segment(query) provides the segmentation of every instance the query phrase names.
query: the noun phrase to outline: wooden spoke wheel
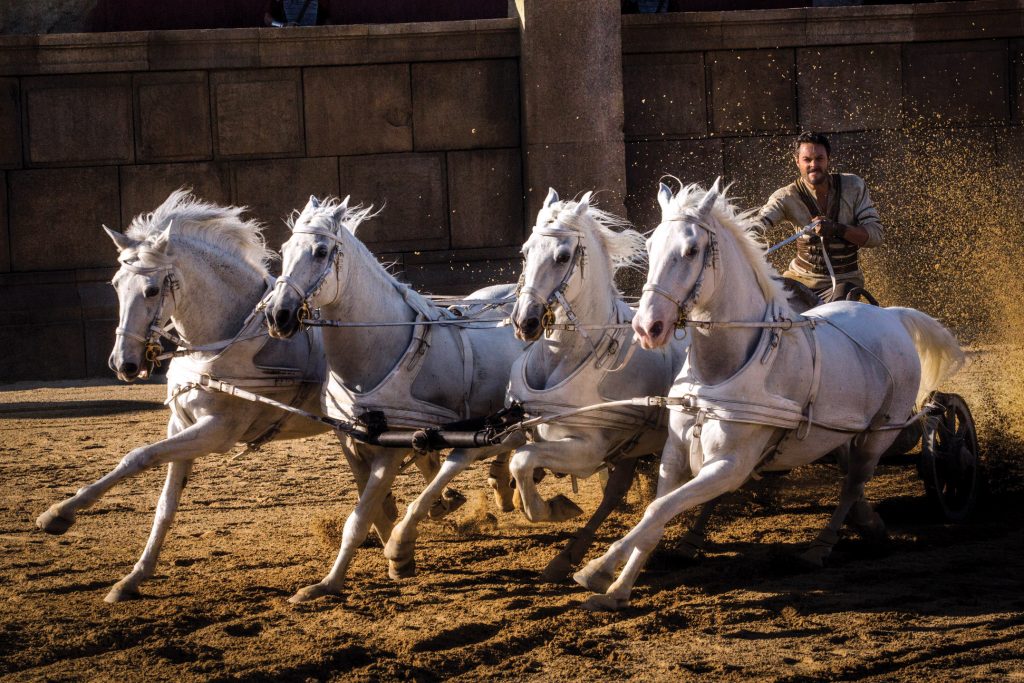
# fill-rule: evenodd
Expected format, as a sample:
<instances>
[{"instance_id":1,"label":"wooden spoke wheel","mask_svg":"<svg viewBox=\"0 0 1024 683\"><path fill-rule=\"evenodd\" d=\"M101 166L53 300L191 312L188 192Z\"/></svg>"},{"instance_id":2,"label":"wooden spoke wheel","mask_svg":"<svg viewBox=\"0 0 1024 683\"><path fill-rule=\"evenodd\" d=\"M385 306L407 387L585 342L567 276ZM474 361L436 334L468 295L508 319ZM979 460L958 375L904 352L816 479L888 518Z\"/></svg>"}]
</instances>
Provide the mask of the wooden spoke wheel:
<instances>
[{"instance_id":1,"label":"wooden spoke wheel","mask_svg":"<svg viewBox=\"0 0 1024 683\"><path fill-rule=\"evenodd\" d=\"M929 400L936 405L927 415L918 470L928 495L937 505L947 520L953 522L962 522L968 519L973 511L981 488L982 476L975 425L970 411L964 399L956 394L934 392Z\"/></svg>"}]
</instances>

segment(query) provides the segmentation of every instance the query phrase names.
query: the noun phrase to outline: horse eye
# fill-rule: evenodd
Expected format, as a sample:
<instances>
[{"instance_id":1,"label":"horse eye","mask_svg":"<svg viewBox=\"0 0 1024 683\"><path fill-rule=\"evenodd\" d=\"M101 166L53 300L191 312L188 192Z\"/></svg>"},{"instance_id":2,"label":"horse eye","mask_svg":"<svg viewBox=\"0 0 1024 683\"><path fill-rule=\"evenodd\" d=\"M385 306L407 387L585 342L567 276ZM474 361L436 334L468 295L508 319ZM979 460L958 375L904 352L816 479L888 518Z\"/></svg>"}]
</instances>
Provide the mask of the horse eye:
<instances>
[{"instance_id":1,"label":"horse eye","mask_svg":"<svg viewBox=\"0 0 1024 683\"><path fill-rule=\"evenodd\" d=\"M570 259L569 252L561 251L556 254L555 259L556 263L563 264L567 263Z\"/></svg>"},{"instance_id":2,"label":"horse eye","mask_svg":"<svg viewBox=\"0 0 1024 683\"><path fill-rule=\"evenodd\" d=\"M326 246L322 245L317 245L314 251L314 256L318 258L323 258L327 256L328 250Z\"/></svg>"},{"instance_id":3,"label":"horse eye","mask_svg":"<svg viewBox=\"0 0 1024 683\"><path fill-rule=\"evenodd\" d=\"M150 285L145 288L144 293L144 298L152 298L158 295L160 291L159 287L154 285Z\"/></svg>"},{"instance_id":4,"label":"horse eye","mask_svg":"<svg viewBox=\"0 0 1024 683\"><path fill-rule=\"evenodd\" d=\"M696 245L690 245L684 252L684 256L691 259L696 257L698 253L698 249Z\"/></svg>"}]
</instances>

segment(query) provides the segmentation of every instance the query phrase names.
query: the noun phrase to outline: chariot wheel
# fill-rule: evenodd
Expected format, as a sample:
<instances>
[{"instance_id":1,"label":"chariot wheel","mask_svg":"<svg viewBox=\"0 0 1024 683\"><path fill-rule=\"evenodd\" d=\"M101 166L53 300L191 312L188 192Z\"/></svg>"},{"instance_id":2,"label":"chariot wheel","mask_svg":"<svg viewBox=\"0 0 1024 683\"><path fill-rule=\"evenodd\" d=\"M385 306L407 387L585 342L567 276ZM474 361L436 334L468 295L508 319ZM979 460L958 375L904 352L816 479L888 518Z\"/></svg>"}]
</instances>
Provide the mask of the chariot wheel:
<instances>
[{"instance_id":1,"label":"chariot wheel","mask_svg":"<svg viewBox=\"0 0 1024 683\"><path fill-rule=\"evenodd\" d=\"M919 475L923 481L929 498L935 503L946 519L951 522L962 522L967 520L974 510L982 483L982 476L976 429L970 410L962 397L956 394L933 392L928 401L936 406L927 413L918 468Z\"/></svg>"}]
</instances>

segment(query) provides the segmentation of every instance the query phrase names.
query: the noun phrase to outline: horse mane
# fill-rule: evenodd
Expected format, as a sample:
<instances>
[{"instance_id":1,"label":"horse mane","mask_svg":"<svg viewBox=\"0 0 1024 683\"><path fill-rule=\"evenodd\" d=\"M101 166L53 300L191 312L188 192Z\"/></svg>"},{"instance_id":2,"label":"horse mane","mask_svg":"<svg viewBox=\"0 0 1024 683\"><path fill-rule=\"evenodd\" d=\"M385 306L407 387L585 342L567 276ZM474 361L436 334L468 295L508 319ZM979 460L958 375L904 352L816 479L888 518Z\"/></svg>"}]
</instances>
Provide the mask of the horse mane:
<instances>
[{"instance_id":1,"label":"horse mane","mask_svg":"<svg viewBox=\"0 0 1024 683\"><path fill-rule=\"evenodd\" d=\"M268 274L268 264L274 257L274 253L267 248L262 233L263 225L255 219L243 219L241 215L247 207L233 206L221 206L195 198L190 189L180 188L170 194L166 200L152 212L140 214L134 218L126 231L127 236L145 243L152 242L173 222L172 239L193 239L239 258L252 266L265 278Z\"/></svg>"},{"instance_id":2,"label":"horse mane","mask_svg":"<svg viewBox=\"0 0 1024 683\"><path fill-rule=\"evenodd\" d=\"M431 308L437 306L430 299L418 292L406 283L400 281L390 270L394 263L386 265L381 263L373 252L355 235L359 225L366 220L376 217L381 212L370 205L366 206L360 205L346 207L340 221L336 219L336 213L342 202L336 197L326 197L315 207L307 206L302 211L295 210L286 222L291 230L300 220L311 226L321 228L340 236L350 250L349 254L359 254L366 260L378 266L382 275L399 289L404 291L406 299L415 299L422 307Z\"/></svg>"},{"instance_id":3,"label":"horse mane","mask_svg":"<svg viewBox=\"0 0 1024 683\"><path fill-rule=\"evenodd\" d=\"M609 212L604 211L591 205L583 216L576 216L575 211L579 205L579 201L568 200L556 202L546 209L547 216L538 221L538 227L545 227L554 224L560 224L587 234L591 234L601 241L611 261L613 275L622 268L641 268L646 264L647 256L644 236L633 228L629 221Z\"/></svg>"},{"instance_id":4,"label":"horse mane","mask_svg":"<svg viewBox=\"0 0 1024 683\"><path fill-rule=\"evenodd\" d=\"M739 211L726 196L729 186L725 187L719 194L711 210L712 214L721 226L728 230L735 239L741 253L752 269L757 283L767 301L774 301L787 312L792 312L779 274L765 257L766 244L761 237L760 225L755 219L758 209ZM692 215L707 192L696 183L683 186L672 200L671 207L678 212L678 216L668 217L684 219Z\"/></svg>"}]
</instances>

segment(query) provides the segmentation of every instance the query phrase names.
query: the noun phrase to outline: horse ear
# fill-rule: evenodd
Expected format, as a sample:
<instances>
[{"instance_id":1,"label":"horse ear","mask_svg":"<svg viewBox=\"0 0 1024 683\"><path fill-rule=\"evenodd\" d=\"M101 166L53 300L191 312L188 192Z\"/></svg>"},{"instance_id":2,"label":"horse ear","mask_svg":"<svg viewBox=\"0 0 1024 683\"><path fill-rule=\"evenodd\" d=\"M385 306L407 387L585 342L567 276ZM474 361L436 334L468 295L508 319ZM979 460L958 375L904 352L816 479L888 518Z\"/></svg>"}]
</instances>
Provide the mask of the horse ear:
<instances>
[{"instance_id":1,"label":"horse ear","mask_svg":"<svg viewBox=\"0 0 1024 683\"><path fill-rule=\"evenodd\" d=\"M315 195L310 195L308 202L306 206L306 210L315 209L320 207L320 202Z\"/></svg>"},{"instance_id":2,"label":"horse ear","mask_svg":"<svg viewBox=\"0 0 1024 683\"><path fill-rule=\"evenodd\" d=\"M550 208L555 202L559 201L559 197L557 193L554 189L549 187L548 193L544 201L543 208Z\"/></svg>"},{"instance_id":3,"label":"horse ear","mask_svg":"<svg viewBox=\"0 0 1024 683\"><path fill-rule=\"evenodd\" d=\"M592 196L592 192L588 190L579 201L576 206L574 212L577 217L582 216L590 209L590 201Z\"/></svg>"},{"instance_id":4,"label":"horse ear","mask_svg":"<svg viewBox=\"0 0 1024 683\"><path fill-rule=\"evenodd\" d=\"M718 198L720 194L720 187L721 177L719 176L714 183L712 187L707 193L701 201L697 210L697 215L702 218L708 215Z\"/></svg>"},{"instance_id":5,"label":"horse ear","mask_svg":"<svg viewBox=\"0 0 1024 683\"><path fill-rule=\"evenodd\" d=\"M670 207L672 199L672 192L668 185L663 182L659 183L658 201L663 213L667 213Z\"/></svg>"},{"instance_id":6,"label":"horse ear","mask_svg":"<svg viewBox=\"0 0 1024 683\"><path fill-rule=\"evenodd\" d=\"M127 249L135 246L139 243L125 234L112 230L103 224L102 228L111 239L113 241L119 252L123 251Z\"/></svg>"},{"instance_id":7,"label":"horse ear","mask_svg":"<svg viewBox=\"0 0 1024 683\"><path fill-rule=\"evenodd\" d=\"M346 195L342 201L340 202L339 207L346 210L348 209L350 199L350 195Z\"/></svg>"},{"instance_id":8,"label":"horse ear","mask_svg":"<svg viewBox=\"0 0 1024 683\"><path fill-rule=\"evenodd\" d=\"M152 242L151 248L155 251L161 252L165 254L170 254L170 242L173 232L173 221L169 221L167 228Z\"/></svg>"}]
</instances>

